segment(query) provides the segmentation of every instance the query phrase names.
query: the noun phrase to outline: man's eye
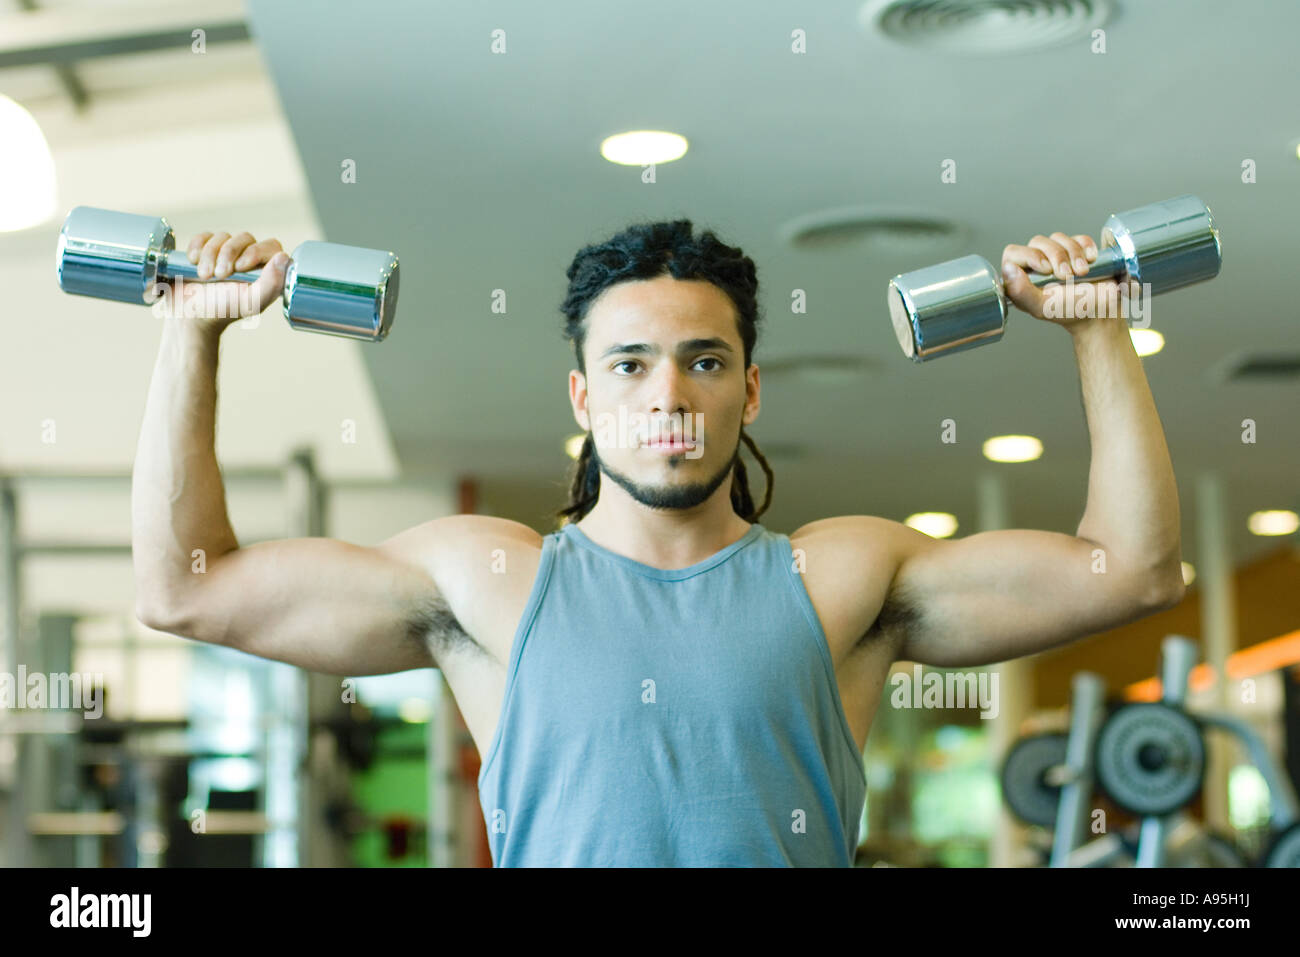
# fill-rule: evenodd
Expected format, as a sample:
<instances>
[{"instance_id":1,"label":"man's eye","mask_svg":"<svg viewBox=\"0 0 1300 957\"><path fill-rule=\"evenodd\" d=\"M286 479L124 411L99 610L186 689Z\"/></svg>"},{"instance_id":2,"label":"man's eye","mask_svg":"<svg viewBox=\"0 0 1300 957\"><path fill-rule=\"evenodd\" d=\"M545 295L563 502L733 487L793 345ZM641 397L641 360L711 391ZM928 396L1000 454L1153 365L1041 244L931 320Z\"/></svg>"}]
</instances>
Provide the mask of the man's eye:
<instances>
[{"instance_id":1,"label":"man's eye","mask_svg":"<svg viewBox=\"0 0 1300 957\"><path fill-rule=\"evenodd\" d=\"M716 364L713 368L703 370L707 372L718 371L722 365L721 360L714 357L706 357L696 361L695 365L706 362ZM624 366L635 366L639 364L634 360L623 360L613 365L612 370L617 371Z\"/></svg>"}]
</instances>

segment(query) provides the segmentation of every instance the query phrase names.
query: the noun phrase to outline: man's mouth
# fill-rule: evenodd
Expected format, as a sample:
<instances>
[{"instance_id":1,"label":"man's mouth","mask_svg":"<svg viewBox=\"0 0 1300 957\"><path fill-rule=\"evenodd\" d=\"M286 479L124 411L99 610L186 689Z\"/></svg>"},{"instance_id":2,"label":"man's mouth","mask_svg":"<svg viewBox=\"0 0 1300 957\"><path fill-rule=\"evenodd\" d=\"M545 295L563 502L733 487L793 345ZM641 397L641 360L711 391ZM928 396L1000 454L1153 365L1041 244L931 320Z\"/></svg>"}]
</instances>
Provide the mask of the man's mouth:
<instances>
[{"instance_id":1,"label":"man's mouth","mask_svg":"<svg viewBox=\"0 0 1300 957\"><path fill-rule=\"evenodd\" d=\"M667 438L644 443L644 447L662 451L685 451L692 450L697 447L695 442L687 442L680 438Z\"/></svg>"}]
</instances>

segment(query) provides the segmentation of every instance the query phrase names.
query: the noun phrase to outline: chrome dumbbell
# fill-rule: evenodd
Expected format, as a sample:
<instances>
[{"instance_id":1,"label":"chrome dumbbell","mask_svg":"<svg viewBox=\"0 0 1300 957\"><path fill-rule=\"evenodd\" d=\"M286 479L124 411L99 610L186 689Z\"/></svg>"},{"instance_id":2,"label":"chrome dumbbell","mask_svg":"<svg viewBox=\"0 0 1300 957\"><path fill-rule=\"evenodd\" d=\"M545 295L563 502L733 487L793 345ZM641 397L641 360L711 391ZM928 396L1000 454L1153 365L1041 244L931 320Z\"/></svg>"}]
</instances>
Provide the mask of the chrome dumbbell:
<instances>
[{"instance_id":1,"label":"chrome dumbbell","mask_svg":"<svg viewBox=\"0 0 1300 957\"><path fill-rule=\"evenodd\" d=\"M1008 303L999 272L983 256L971 255L896 276L890 281L887 298L891 320L903 353L917 363L995 342L1004 336ZM1086 274L1072 278L1075 283L1122 277L1149 286L1153 295L1216 277L1221 267L1220 235L1209 209L1199 198L1190 194L1111 215L1102 228L1099 253ZM1037 288L1061 282L1055 275L1031 273L1029 279Z\"/></svg>"},{"instance_id":2,"label":"chrome dumbbell","mask_svg":"<svg viewBox=\"0 0 1300 957\"><path fill-rule=\"evenodd\" d=\"M185 250L176 249L172 228L164 218L130 214L80 205L69 212L57 241L57 278L60 286L66 293L146 305L156 283L163 280L256 282L261 269L233 273L227 277L199 280L196 265L190 263ZM294 250L286 271L282 299L284 317L294 329L376 342L384 340L394 320L399 285L399 261L393 252L308 240Z\"/></svg>"}]
</instances>

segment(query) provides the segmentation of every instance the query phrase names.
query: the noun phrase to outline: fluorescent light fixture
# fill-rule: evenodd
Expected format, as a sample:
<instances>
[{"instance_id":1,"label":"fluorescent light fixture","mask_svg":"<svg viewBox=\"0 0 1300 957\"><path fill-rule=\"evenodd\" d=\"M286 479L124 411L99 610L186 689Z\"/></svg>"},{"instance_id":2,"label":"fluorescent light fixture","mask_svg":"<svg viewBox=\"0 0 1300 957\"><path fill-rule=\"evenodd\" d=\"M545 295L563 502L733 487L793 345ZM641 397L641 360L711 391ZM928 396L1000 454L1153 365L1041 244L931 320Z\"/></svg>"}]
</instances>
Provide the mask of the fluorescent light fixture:
<instances>
[{"instance_id":1,"label":"fluorescent light fixture","mask_svg":"<svg viewBox=\"0 0 1300 957\"><path fill-rule=\"evenodd\" d=\"M677 134L663 131L641 130L613 135L602 141L600 148L601 155L610 162L622 165L642 166L669 162L679 159L687 152L688 144L685 138Z\"/></svg>"},{"instance_id":2,"label":"fluorescent light fixture","mask_svg":"<svg viewBox=\"0 0 1300 957\"><path fill-rule=\"evenodd\" d=\"M28 111L10 98L0 94L0 176L0 232L12 232L38 226L54 217L57 198L54 162L47 142L38 124Z\"/></svg>"},{"instance_id":3,"label":"fluorescent light fixture","mask_svg":"<svg viewBox=\"0 0 1300 957\"><path fill-rule=\"evenodd\" d=\"M983 454L987 459L997 462L1022 462L1035 460L1041 457L1043 449L1042 442L1035 437L1026 435L1004 435L990 438L983 445Z\"/></svg>"}]
</instances>

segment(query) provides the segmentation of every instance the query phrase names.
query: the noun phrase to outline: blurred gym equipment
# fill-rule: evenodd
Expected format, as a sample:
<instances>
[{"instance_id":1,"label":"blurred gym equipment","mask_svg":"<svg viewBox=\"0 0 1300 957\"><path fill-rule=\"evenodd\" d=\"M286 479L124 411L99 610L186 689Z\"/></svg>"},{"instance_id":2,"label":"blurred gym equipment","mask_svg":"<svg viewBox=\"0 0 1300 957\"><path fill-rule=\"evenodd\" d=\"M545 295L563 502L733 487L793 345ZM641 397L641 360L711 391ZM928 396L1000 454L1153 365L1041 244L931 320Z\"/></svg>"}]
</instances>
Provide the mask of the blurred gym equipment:
<instances>
[{"instance_id":1,"label":"blurred gym equipment","mask_svg":"<svg viewBox=\"0 0 1300 957\"><path fill-rule=\"evenodd\" d=\"M439 684L434 707L442 710L419 731L419 757L428 757L428 819L400 825L383 816L348 817L349 829L340 829L332 778L322 777L319 756L338 758L330 764L364 770L374 755L374 730L394 723L380 716L359 724L340 701L339 678L257 659L262 671L255 746L233 752L198 742L215 740L207 718L162 721L84 717L80 712L0 707L0 867L63 866L158 866L178 860L214 866L337 866L340 846L349 847L357 826L383 832L393 854L425 856L429 866L451 866L457 853L455 751L450 728L454 706ZM15 675L21 662L29 673L74 674L73 615L38 615L34 633L25 626L22 565L30 557L131 556L130 541L42 541L22 536L22 488L53 482L108 482L129 487L130 474L0 473L0 671ZM327 535L324 507L330 493L343 489L374 491L392 488L391 481L353 480L325 483L318 473L311 448L295 449L283 468L231 468L222 474L226 482L283 488L289 537ZM233 762L248 768L255 782L234 790L202 782L202 767ZM202 857L194 857L192 824L176 809L189 797L192 811L203 810Z\"/></svg>"},{"instance_id":2,"label":"blurred gym equipment","mask_svg":"<svg viewBox=\"0 0 1300 957\"><path fill-rule=\"evenodd\" d=\"M1054 829L1049 862L1052 867L1112 866L1130 860L1138 867L1195 866L1243 866L1239 855L1229 838L1210 832L1180 812L1199 792L1206 759L1202 729L1214 726L1238 738L1266 783L1271 799L1270 822L1273 839L1259 863L1272 867L1300 867L1300 803L1285 773L1279 769L1256 730L1235 716L1218 712L1191 714L1184 710L1189 675L1196 658L1196 644L1181 636L1167 636L1162 645L1162 701L1124 704L1104 718L1104 684L1098 676L1083 671L1074 676L1068 734L1050 733L1024 737L1009 750L1001 770L1002 792L1010 810L1027 823ZM1116 830L1086 844L1095 781L1112 801L1142 818L1135 828Z\"/></svg>"}]
</instances>

